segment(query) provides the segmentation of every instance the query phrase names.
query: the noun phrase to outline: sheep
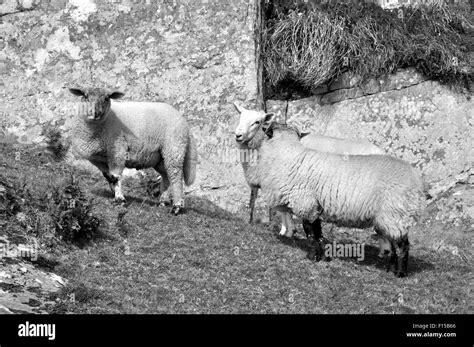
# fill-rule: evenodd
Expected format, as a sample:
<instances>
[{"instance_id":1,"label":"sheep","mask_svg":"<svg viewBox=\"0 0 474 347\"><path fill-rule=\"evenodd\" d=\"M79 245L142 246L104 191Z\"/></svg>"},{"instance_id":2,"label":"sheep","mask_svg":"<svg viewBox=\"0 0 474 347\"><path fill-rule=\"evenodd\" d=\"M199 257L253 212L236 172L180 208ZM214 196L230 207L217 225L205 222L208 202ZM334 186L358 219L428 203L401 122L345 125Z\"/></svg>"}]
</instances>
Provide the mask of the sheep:
<instances>
[{"instance_id":1,"label":"sheep","mask_svg":"<svg viewBox=\"0 0 474 347\"><path fill-rule=\"evenodd\" d=\"M307 148L323 152L348 155L370 155L374 154L385 155L385 151L379 147L365 140L354 139L344 139L307 133L303 133L300 138L301 144ZM294 224L290 215L286 216L287 223L286 232L283 229L280 233L281 236L292 237L295 230ZM313 227L318 227L318 223L321 230L319 219Z\"/></svg>"},{"instance_id":2,"label":"sheep","mask_svg":"<svg viewBox=\"0 0 474 347\"><path fill-rule=\"evenodd\" d=\"M358 155L385 154L383 150L377 146L365 140L358 140L343 139L307 133L301 134L301 144L308 148L330 153L338 153L347 155L360 154ZM239 123L235 132L237 142L240 149L247 150L252 146L249 143L255 135L259 134L259 130L264 122L264 118L273 114L266 114L262 111L258 111L248 110L234 103L234 107L240 115ZM291 216L288 212L283 212L279 212L282 222L281 229L279 235L287 237L292 237L296 229ZM253 218L255 202L258 194L258 185L250 185L251 189L250 206L250 223L253 223ZM321 232L321 225L319 219L313 223L313 233ZM245 173L249 170L249 163L241 162ZM309 230L303 226L305 231ZM383 243L381 243L381 254Z\"/></svg>"},{"instance_id":3,"label":"sheep","mask_svg":"<svg viewBox=\"0 0 474 347\"><path fill-rule=\"evenodd\" d=\"M237 146L240 151L247 151L255 149L254 143L258 143L264 138L264 134L260 130L266 115L263 111L247 110L233 102L234 107L240 115L239 123L235 131L236 140ZM252 224L253 220L255 203L258 193L259 185L258 181L254 182L250 180L254 167L252 162L247 160L242 160L241 162L246 180L251 189L250 202L249 200L250 210L250 214L249 223Z\"/></svg>"},{"instance_id":4,"label":"sheep","mask_svg":"<svg viewBox=\"0 0 474 347\"><path fill-rule=\"evenodd\" d=\"M121 187L121 178L124 168L134 168L138 169L153 168L161 175L161 203L172 203L171 212L176 215L185 210L183 191L183 178L186 185L190 185L194 182L196 174L197 152L195 143L186 120L179 113L174 107L165 103L153 102L118 102L112 101L123 97L124 93L116 91L112 92L99 88L68 88L73 95L80 96L85 103L81 103L84 112L78 112L82 117L75 118L72 133L72 143L75 154L89 161L100 170L108 182L113 193L115 201L123 204L125 200ZM171 202L168 189L171 184Z\"/></svg>"},{"instance_id":5,"label":"sheep","mask_svg":"<svg viewBox=\"0 0 474 347\"><path fill-rule=\"evenodd\" d=\"M265 200L270 207L285 211L289 209L300 218L307 227L315 220L319 218L340 226L366 228L373 226L376 232L391 242L391 252L387 259L387 269L393 271L397 277L403 277L407 275L409 249L408 228L419 219L426 202L421 178L418 172L406 162L387 155L344 155L321 152L305 148L300 142L298 132L284 125L272 123L272 115L265 118L269 123L265 138L260 143L255 172L259 177L254 179L258 180Z\"/></svg>"}]
</instances>

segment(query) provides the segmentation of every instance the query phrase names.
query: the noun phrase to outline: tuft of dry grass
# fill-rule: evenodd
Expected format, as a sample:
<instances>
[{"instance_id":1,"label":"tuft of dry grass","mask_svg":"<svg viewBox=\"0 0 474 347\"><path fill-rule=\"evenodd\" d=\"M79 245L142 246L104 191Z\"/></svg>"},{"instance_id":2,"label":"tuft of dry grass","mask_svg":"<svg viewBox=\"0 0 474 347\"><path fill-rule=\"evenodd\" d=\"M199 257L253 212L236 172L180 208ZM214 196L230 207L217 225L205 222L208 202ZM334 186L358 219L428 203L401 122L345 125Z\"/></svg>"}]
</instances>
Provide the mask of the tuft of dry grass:
<instances>
[{"instance_id":1,"label":"tuft of dry grass","mask_svg":"<svg viewBox=\"0 0 474 347\"><path fill-rule=\"evenodd\" d=\"M342 31L341 21L333 24L325 13L311 12L306 15L293 11L287 18L276 23L272 29L264 32L265 66L269 80L273 85L277 85L280 80L293 79L300 81L303 86L308 87L322 83L334 75L339 64L338 47L341 43Z\"/></svg>"},{"instance_id":2,"label":"tuft of dry grass","mask_svg":"<svg viewBox=\"0 0 474 347\"><path fill-rule=\"evenodd\" d=\"M392 10L385 10L375 4L326 4L321 6L295 3L292 8L285 4L280 11L274 7L268 18L263 34L263 45L264 69L267 83L276 90L296 84L308 89L327 83L346 71L351 71L362 77L361 81L391 73L399 68L414 67L429 78L452 86L469 88L474 78L470 64L469 49L464 42L472 25L461 13L440 4L435 4L404 7Z\"/></svg>"}]
</instances>

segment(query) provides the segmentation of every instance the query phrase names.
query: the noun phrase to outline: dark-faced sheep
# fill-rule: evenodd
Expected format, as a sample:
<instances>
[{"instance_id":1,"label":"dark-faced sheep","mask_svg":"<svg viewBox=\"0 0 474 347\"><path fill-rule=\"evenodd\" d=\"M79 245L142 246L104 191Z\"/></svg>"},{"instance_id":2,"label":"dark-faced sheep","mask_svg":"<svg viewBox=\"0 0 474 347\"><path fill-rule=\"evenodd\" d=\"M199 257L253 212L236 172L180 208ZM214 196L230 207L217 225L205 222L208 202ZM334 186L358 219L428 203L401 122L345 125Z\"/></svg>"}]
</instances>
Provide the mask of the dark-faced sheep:
<instances>
[{"instance_id":1,"label":"dark-faced sheep","mask_svg":"<svg viewBox=\"0 0 474 347\"><path fill-rule=\"evenodd\" d=\"M345 139L326 136L315 134L307 133L301 136L301 144L305 147L323 152L350 155L359 155L386 154L381 148L368 141L359 139ZM241 150L251 150L256 135L258 137L263 136L259 132L267 117L271 117L273 114L261 111L249 110L242 107L234 103L234 106L240 115L239 123L235 131L236 139L238 145ZM287 237L292 237L296 229L291 214L280 210L281 222L281 229L279 235ZM251 189L250 206L250 224L253 220L255 201L258 194L258 185L251 185L247 179ZM310 227L307 223L303 224L304 229L307 235L321 233L321 223L318 218ZM252 170L252 163L246 162L242 162L244 173L248 178L247 172ZM383 243L380 243L382 254ZM313 229L312 233L308 233L309 229Z\"/></svg>"},{"instance_id":2,"label":"dark-faced sheep","mask_svg":"<svg viewBox=\"0 0 474 347\"><path fill-rule=\"evenodd\" d=\"M390 241L392 250L387 260L388 267L399 277L404 277L407 273L409 247L408 234L409 227L418 220L426 202L421 179L417 171L407 163L387 155L351 155L347 156L316 151L305 148L301 143L298 132L283 125L270 123L260 147L255 171L265 200L269 206L278 209L289 210L309 224L320 217L325 221L348 227L365 228L373 226L378 234Z\"/></svg>"}]
</instances>

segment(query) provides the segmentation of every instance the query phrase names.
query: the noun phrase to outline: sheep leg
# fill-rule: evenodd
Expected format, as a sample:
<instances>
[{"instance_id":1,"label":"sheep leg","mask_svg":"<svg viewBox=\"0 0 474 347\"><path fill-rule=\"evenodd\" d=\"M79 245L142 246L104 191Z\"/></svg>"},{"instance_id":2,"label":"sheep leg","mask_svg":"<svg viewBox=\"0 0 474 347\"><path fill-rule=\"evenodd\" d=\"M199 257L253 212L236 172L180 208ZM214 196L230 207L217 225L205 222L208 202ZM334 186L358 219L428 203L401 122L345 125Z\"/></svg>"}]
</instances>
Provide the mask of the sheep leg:
<instances>
[{"instance_id":1,"label":"sheep leg","mask_svg":"<svg viewBox=\"0 0 474 347\"><path fill-rule=\"evenodd\" d=\"M161 176L160 191L160 197L159 199L160 205L170 205L171 203L171 199L169 189L168 189L170 185L168 176L164 167L164 164L162 160L155 169L160 175Z\"/></svg>"},{"instance_id":2,"label":"sheep leg","mask_svg":"<svg viewBox=\"0 0 474 347\"><path fill-rule=\"evenodd\" d=\"M322 255L322 260L326 261L330 261L331 259L330 257L326 255L324 251L325 247L325 241L323 236L322 229L321 219L317 217L317 219L312 222L314 223L311 223L311 227L313 234L314 239L319 241L318 242L319 248L321 249Z\"/></svg>"},{"instance_id":3,"label":"sheep leg","mask_svg":"<svg viewBox=\"0 0 474 347\"><path fill-rule=\"evenodd\" d=\"M107 164L103 162L95 160L89 160L90 162L100 170L105 178L109 184L110 190L111 188L112 193L114 193L114 183L113 185L114 179L110 176L109 172L109 168Z\"/></svg>"},{"instance_id":4,"label":"sheep leg","mask_svg":"<svg viewBox=\"0 0 474 347\"><path fill-rule=\"evenodd\" d=\"M109 161L109 174L111 181L110 181L114 191L114 199L116 203L125 203L125 198L122 191L122 185L121 181L123 170L125 166L125 156L119 160Z\"/></svg>"},{"instance_id":5,"label":"sheep leg","mask_svg":"<svg viewBox=\"0 0 474 347\"><path fill-rule=\"evenodd\" d=\"M185 205L183 195L184 195L183 190L183 175L181 175L177 178L175 177L171 179L171 188L172 202L173 200L171 212L175 215L178 215L179 213L184 212Z\"/></svg>"},{"instance_id":6,"label":"sheep leg","mask_svg":"<svg viewBox=\"0 0 474 347\"><path fill-rule=\"evenodd\" d=\"M184 177L183 173L184 157L185 153L183 152L179 155L175 156L169 155L164 158L164 166L171 188L172 203L172 207L170 212L176 215L184 211L185 206L184 197L183 181Z\"/></svg>"},{"instance_id":7,"label":"sheep leg","mask_svg":"<svg viewBox=\"0 0 474 347\"><path fill-rule=\"evenodd\" d=\"M279 234L286 237L291 238L293 235L295 231L295 226L292 218L290 212L277 212L280 214L282 222L282 226L281 230Z\"/></svg>"},{"instance_id":8,"label":"sheep leg","mask_svg":"<svg viewBox=\"0 0 474 347\"><path fill-rule=\"evenodd\" d=\"M278 212L279 215L280 213L281 221L281 229L278 235L285 236L287 231L287 226L286 213L284 212Z\"/></svg>"},{"instance_id":9,"label":"sheep leg","mask_svg":"<svg viewBox=\"0 0 474 347\"><path fill-rule=\"evenodd\" d=\"M407 275L408 269L409 247L408 235L404 235L398 240L394 243L397 260L395 275L397 277L404 277Z\"/></svg>"},{"instance_id":10,"label":"sheep leg","mask_svg":"<svg viewBox=\"0 0 474 347\"><path fill-rule=\"evenodd\" d=\"M321 260L330 260L324 253L324 243L322 239L322 234L321 221L318 217L312 224L308 219L303 219L303 228L308 238L310 245L310 250L307 256L310 260L320 261Z\"/></svg>"},{"instance_id":11,"label":"sheep leg","mask_svg":"<svg viewBox=\"0 0 474 347\"><path fill-rule=\"evenodd\" d=\"M295 224L294 224L292 216L290 212L289 212L287 213L286 214L287 224L287 228L288 230L286 235L284 236L288 237L292 237L295 234L296 230Z\"/></svg>"},{"instance_id":12,"label":"sheep leg","mask_svg":"<svg viewBox=\"0 0 474 347\"><path fill-rule=\"evenodd\" d=\"M255 203L256 200L258 195L258 188L252 187L251 186L250 201L249 200L250 213L249 224L253 224L254 215Z\"/></svg>"},{"instance_id":13,"label":"sheep leg","mask_svg":"<svg viewBox=\"0 0 474 347\"><path fill-rule=\"evenodd\" d=\"M303 228L308 239L312 237L317 240L322 238L322 231L321 222L319 218L312 223L311 223L307 220L303 220Z\"/></svg>"},{"instance_id":14,"label":"sheep leg","mask_svg":"<svg viewBox=\"0 0 474 347\"><path fill-rule=\"evenodd\" d=\"M389 240L385 237L381 237L378 239L379 243L379 252L378 257L381 259L383 259L391 255L391 244Z\"/></svg>"},{"instance_id":15,"label":"sheep leg","mask_svg":"<svg viewBox=\"0 0 474 347\"><path fill-rule=\"evenodd\" d=\"M396 272L397 262L397 256L395 250L395 245L391 237L382 229L378 227L375 227L374 230L379 236L378 240L379 242L379 252L378 257L384 265L387 272Z\"/></svg>"},{"instance_id":16,"label":"sheep leg","mask_svg":"<svg viewBox=\"0 0 474 347\"><path fill-rule=\"evenodd\" d=\"M114 193L114 199L116 203L125 203L125 198L122 191L122 185L121 176L122 176L121 172L116 171L110 173L111 183L113 187Z\"/></svg>"},{"instance_id":17,"label":"sheep leg","mask_svg":"<svg viewBox=\"0 0 474 347\"><path fill-rule=\"evenodd\" d=\"M104 176L109 184L109 187L114 194L114 188L113 181L114 181L112 177L110 176L108 172L106 172L102 171L103 176Z\"/></svg>"},{"instance_id":18,"label":"sheep leg","mask_svg":"<svg viewBox=\"0 0 474 347\"><path fill-rule=\"evenodd\" d=\"M390 239L390 251L386 257L385 256L386 267L386 271L388 272L392 272L395 274L397 271L397 265L398 263L396 249L395 243L393 239Z\"/></svg>"},{"instance_id":19,"label":"sheep leg","mask_svg":"<svg viewBox=\"0 0 474 347\"><path fill-rule=\"evenodd\" d=\"M379 251L378 258L382 260L385 260L391 256L392 251L392 247L391 242L388 235L387 234L382 228L376 226L374 229L378 236L379 247Z\"/></svg>"}]
</instances>

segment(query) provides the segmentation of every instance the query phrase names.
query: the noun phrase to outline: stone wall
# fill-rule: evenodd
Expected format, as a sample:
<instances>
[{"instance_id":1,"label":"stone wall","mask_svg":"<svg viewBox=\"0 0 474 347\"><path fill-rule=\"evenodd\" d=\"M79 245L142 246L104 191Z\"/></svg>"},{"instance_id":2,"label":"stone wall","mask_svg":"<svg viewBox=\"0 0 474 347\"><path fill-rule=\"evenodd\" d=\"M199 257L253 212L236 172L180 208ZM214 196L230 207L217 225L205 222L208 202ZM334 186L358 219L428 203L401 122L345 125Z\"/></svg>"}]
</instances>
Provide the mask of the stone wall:
<instances>
[{"instance_id":1,"label":"stone wall","mask_svg":"<svg viewBox=\"0 0 474 347\"><path fill-rule=\"evenodd\" d=\"M45 140L41 134L43 126L49 122L65 120L62 130L67 134L69 118L73 117L75 98L67 92L66 86L87 84L115 87L127 93L125 99L168 102L178 108L189 121L198 144L200 158L197 181L190 190L197 194L205 195L227 208L235 210L245 193L240 190L247 189L240 164L232 158L222 156L231 154L234 147L233 133L238 117L231 103L236 100L254 106L256 98L256 77L253 33L254 1L210 1L167 0L151 1L110 0L106 1L78 0L23 1L7 0L0 5L0 75L0 107L1 131L4 139L15 139L24 143L40 143Z\"/></svg>"},{"instance_id":2,"label":"stone wall","mask_svg":"<svg viewBox=\"0 0 474 347\"><path fill-rule=\"evenodd\" d=\"M331 136L349 138L365 138L380 146L390 154L403 159L420 168L429 186L449 176L453 176L472 166L474 162L473 140L474 136L474 103L470 95L455 92L436 82L426 80L411 68L386 77L369 81L358 87L358 76L344 75L331 85L317 91L320 94L313 97L290 102L288 106L287 122L296 126L302 130ZM283 120L287 102L279 101L268 101L266 110L276 113Z\"/></svg>"},{"instance_id":3,"label":"stone wall","mask_svg":"<svg viewBox=\"0 0 474 347\"><path fill-rule=\"evenodd\" d=\"M26 143L40 143L45 140L41 133L44 124L59 121L65 134L74 111L70 106L76 99L66 91L68 85L92 84L115 87L126 92L126 99L168 102L178 108L189 121L198 143L199 161L197 182L188 191L205 197L231 212L243 212L249 194L235 148L233 133L238 117L231 104L234 100L249 108L255 107L257 89L253 29L255 16L254 1L205 1L171 0L151 1L111 0L105 1L51 0L5 0L0 6L0 99L1 136L4 140L16 140ZM432 184L458 173L473 163L472 143L474 122L474 105L469 96L457 93L435 82L427 81L410 69L385 78L375 79L359 87L357 76L346 75L329 85L314 91L315 97L289 102L288 121L304 130L333 136L369 139L391 153L421 168L428 183ZM283 115L287 103L279 101L267 101L268 110Z\"/></svg>"}]
</instances>

